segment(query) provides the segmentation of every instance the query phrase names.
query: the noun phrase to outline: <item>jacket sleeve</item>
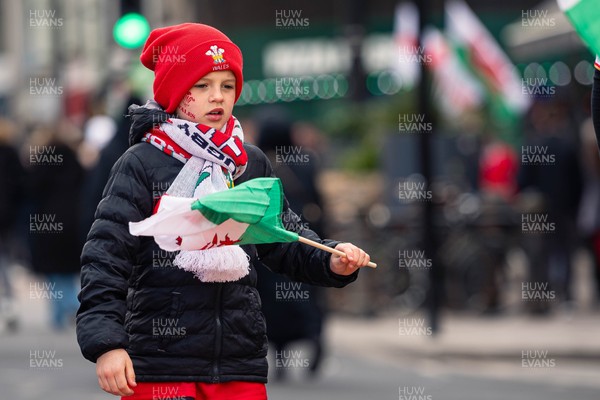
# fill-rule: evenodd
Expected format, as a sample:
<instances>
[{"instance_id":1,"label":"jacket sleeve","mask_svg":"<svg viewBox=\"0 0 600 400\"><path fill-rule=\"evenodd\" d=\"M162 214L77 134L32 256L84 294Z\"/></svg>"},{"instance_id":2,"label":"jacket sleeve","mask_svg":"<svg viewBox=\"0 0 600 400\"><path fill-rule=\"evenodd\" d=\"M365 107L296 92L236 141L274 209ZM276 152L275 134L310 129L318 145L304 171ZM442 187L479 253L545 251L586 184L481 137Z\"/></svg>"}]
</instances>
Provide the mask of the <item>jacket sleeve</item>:
<instances>
[{"instance_id":1,"label":"jacket sleeve","mask_svg":"<svg viewBox=\"0 0 600 400\"><path fill-rule=\"evenodd\" d=\"M136 259L136 253L142 239L129 234L128 221L139 221L151 213L152 199L148 194L146 174L139 159L129 150L115 163L95 215L95 220L91 228L82 252L81 289L78 297L80 302L76 323L77 337L83 356L93 362L101 355L107 351L128 346L128 336L124 326L127 307L126 302L129 278Z\"/></svg>"},{"instance_id":2,"label":"jacket sleeve","mask_svg":"<svg viewBox=\"0 0 600 400\"><path fill-rule=\"evenodd\" d=\"M298 242L282 243L262 244L256 246L259 258L271 271L285 274L294 280L320 286L343 287L357 279L358 271L348 276L344 276L333 273L330 269L330 253ZM288 201L284 198L284 203L282 219L286 228L312 240L316 241L330 247L334 247L340 242L320 239L316 233L309 229L305 229L300 219L289 207ZM274 171L266 155L259 148L252 146L245 146L249 156L249 164L252 163L251 172L244 180L260 177L275 177Z\"/></svg>"}]
</instances>

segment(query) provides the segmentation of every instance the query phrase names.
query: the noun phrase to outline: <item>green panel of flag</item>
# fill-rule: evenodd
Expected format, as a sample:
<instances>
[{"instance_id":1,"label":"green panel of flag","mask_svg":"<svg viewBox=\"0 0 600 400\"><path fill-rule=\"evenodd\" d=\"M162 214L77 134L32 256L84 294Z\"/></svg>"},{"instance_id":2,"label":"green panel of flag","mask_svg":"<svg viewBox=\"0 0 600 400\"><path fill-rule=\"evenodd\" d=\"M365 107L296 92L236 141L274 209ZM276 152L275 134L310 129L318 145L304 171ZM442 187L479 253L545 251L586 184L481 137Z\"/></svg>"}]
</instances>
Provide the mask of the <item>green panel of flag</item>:
<instances>
[{"instance_id":1,"label":"green panel of flag","mask_svg":"<svg viewBox=\"0 0 600 400\"><path fill-rule=\"evenodd\" d=\"M281 216L283 205L283 190L279 178L256 178L239 185L229 190L213 193L193 202L191 208L199 212L207 219L217 226L230 219L249 225L236 244L255 244L281 242L293 242L298 240L298 234L285 230L281 221Z\"/></svg>"},{"instance_id":2,"label":"green panel of flag","mask_svg":"<svg viewBox=\"0 0 600 400\"><path fill-rule=\"evenodd\" d=\"M559 6L565 13L573 25L576 31L582 39L587 45L596 55L600 54L600 2L597 0L558 0Z\"/></svg>"}]
</instances>

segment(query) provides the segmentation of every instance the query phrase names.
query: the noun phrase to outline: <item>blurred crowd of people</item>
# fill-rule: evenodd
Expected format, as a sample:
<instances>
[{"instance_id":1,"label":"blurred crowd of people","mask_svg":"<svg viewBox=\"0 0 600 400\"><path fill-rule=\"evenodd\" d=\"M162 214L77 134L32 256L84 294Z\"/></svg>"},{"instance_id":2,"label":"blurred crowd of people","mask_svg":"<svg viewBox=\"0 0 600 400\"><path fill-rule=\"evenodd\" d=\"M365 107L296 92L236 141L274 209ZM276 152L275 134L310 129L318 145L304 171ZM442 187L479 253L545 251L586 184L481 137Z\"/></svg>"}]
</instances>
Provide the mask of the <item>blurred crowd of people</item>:
<instances>
[{"instance_id":1,"label":"blurred crowd of people","mask_svg":"<svg viewBox=\"0 0 600 400\"><path fill-rule=\"evenodd\" d=\"M112 115L107 112L106 95L80 98L77 107L65 107L65 114L56 121L23 126L8 118L0 118L0 249L0 304L3 318L10 329L16 329L18 322L13 290L8 267L17 263L26 266L40 281L33 286L43 292L37 296L41 299L50 299L50 324L54 329L62 330L72 325L78 305L80 258L82 248L110 170L117 159L127 148L128 122L124 117L127 105L138 100L130 96L121 99L122 109Z\"/></svg>"},{"instance_id":2,"label":"blurred crowd of people","mask_svg":"<svg viewBox=\"0 0 600 400\"><path fill-rule=\"evenodd\" d=\"M582 187L581 167L578 161L577 138L572 137L565 108L558 104L536 103L530 111L527 134L519 152L508 146L496 143L486 145L482 154L480 180L482 195L497 196L518 211L514 219L518 227L517 241L528 255L528 281L548 283L561 302L571 301L570 287L571 261L575 247L576 227L574 222L580 200ZM538 217L550 224L545 230L541 227L529 233L523 230L523 220L525 224L533 218ZM532 312L544 312L548 307L548 301L535 301L530 303ZM500 256L496 271L501 274L502 269L503 253L508 249L499 247ZM493 308L499 306L499 294L487 305Z\"/></svg>"},{"instance_id":3,"label":"blurred crowd of people","mask_svg":"<svg viewBox=\"0 0 600 400\"><path fill-rule=\"evenodd\" d=\"M507 301L507 255L512 249L519 248L526 257L526 272L522 283L537 283L552 295L552 299L535 299L521 302L523 308L534 314L544 314L560 307L570 309L574 307L577 288L573 279L574 261L578 250L584 250L593 262L594 282L588 282L593 288L596 305L600 296L600 254L598 246L598 235L600 231L600 202L598 187L600 168L598 148L590 118L579 125L572 117L569 105L559 99L535 102L526 116L522 143L516 148L493 137L484 137L476 156L478 171L470 189L480 198L473 229L472 242L480 243L485 256L479 258L486 261L477 268L484 271L479 281L479 309L491 313L501 312ZM452 272L452 266L445 267Z\"/></svg>"}]
</instances>

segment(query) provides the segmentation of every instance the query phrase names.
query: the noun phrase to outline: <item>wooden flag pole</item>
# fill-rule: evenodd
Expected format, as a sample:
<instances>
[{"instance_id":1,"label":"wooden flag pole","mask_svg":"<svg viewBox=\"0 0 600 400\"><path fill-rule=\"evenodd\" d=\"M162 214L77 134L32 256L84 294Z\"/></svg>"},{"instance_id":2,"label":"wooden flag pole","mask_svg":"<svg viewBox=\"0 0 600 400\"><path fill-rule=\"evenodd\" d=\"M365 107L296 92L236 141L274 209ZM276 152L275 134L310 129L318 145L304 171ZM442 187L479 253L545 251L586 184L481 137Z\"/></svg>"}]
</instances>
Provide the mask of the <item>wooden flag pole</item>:
<instances>
[{"instance_id":1,"label":"wooden flag pole","mask_svg":"<svg viewBox=\"0 0 600 400\"><path fill-rule=\"evenodd\" d=\"M319 243L301 236L300 235L298 241L302 242L303 243L320 249L339 256L342 257L346 257L346 254L341 251L332 248ZM377 264L373 262L370 262L366 265L372 268L376 268Z\"/></svg>"}]
</instances>

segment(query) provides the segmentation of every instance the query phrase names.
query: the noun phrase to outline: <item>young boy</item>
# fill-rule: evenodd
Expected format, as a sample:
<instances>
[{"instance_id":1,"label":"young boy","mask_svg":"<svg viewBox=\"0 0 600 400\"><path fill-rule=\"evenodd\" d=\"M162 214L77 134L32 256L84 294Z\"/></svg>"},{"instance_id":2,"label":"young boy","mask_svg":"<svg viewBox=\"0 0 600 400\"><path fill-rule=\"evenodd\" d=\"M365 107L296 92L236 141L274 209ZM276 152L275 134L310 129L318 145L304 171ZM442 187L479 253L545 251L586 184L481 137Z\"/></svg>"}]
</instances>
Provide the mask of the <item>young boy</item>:
<instances>
[{"instance_id":1,"label":"young boy","mask_svg":"<svg viewBox=\"0 0 600 400\"><path fill-rule=\"evenodd\" d=\"M226 190L233 180L237 184L258 177L272 176L272 169L266 157L258 148L242 144L241 128L232 115L233 105L240 95L243 83L241 51L222 32L205 25L187 23L153 30L142 51L141 62L155 73L154 100L141 107L132 107L131 146L115 164L100 203L82 255L80 306L77 318L77 336L83 355L95 363L99 384L104 391L129 399L266 399L267 370L265 325L256 288L255 264L260 262L297 280L323 286L342 287L356 279L358 269L369 262L369 255L352 244L319 239L311 230L301 230L300 234L345 252L348 257L339 257L299 243L284 243L219 247L215 251L229 248L235 249L227 255L236 278L195 262L205 252L167 252L160 249L153 238L129 235L128 222L144 220L154 212L158 198L155 191L174 191L189 197L196 196L206 180L189 187L183 172L195 171L193 182L200 182L200 171L212 173L208 191ZM299 218L285 205L286 222ZM202 170L189 167L196 162Z\"/></svg>"}]
</instances>

